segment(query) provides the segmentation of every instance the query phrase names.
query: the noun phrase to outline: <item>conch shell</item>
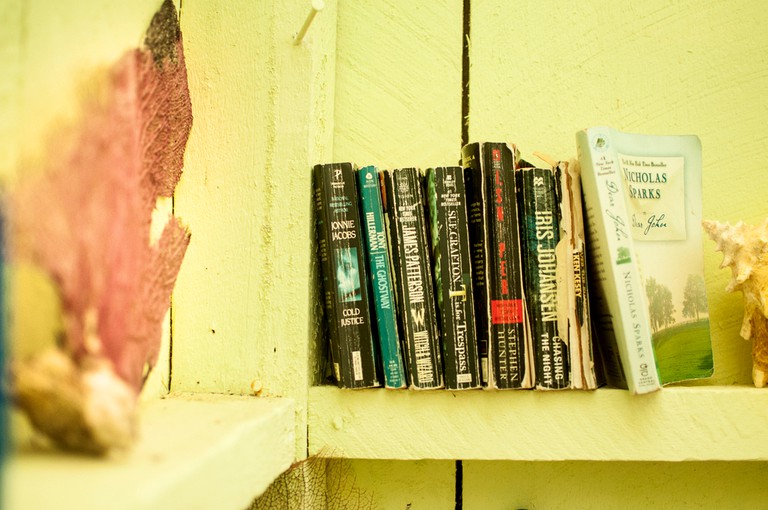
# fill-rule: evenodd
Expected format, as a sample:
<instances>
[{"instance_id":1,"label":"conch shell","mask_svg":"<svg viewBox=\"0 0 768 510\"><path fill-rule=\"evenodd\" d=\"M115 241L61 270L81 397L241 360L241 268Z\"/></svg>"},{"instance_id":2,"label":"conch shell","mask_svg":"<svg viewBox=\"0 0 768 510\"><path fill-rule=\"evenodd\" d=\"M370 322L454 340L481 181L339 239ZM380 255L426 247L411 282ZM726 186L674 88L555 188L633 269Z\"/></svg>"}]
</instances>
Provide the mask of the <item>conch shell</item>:
<instances>
[{"instance_id":1,"label":"conch shell","mask_svg":"<svg viewBox=\"0 0 768 510\"><path fill-rule=\"evenodd\" d=\"M734 225L712 221L703 221L704 229L717 244L717 251L722 251L724 256L720 268L730 267L732 272L732 280L726 288L727 292L741 291L744 299L744 316L740 335L745 339L753 341L752 349L753 367L753 382L756 387L764 387L768 382L768 219L760 225L754 226L739 222Z\"/></svg>"}]
</instances>

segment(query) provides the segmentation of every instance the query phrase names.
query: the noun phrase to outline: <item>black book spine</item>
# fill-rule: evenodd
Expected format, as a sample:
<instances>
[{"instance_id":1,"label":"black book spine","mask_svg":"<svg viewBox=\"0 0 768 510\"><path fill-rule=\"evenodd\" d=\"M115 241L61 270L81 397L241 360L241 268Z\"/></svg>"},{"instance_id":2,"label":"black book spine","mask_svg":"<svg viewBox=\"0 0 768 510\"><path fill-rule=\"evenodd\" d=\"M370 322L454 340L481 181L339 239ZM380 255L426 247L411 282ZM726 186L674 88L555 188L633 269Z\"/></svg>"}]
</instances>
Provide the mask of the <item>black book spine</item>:
<instances>
[{"instance_id":1,"label":"black book spine","mask_svg":"<svg viewBox=\"0 0 768 510\"><path fill-rule=\"evenodd\" d=\"M402 288L400 259L398 249L397 232L392 198L393 192L391 171L386 169L380 169L379 174L383 213L385 226L388 236L387 248L391 265L391 276L396 319L396 325L400 342L400 349L404 365L405 382L408 387L412 387L410 372L408 365L409 353L404 331L402 317L402 303L403 295Z\"/></svg>"},{"instance_id":2,"label":"black book spine","mask_svg":"<svg viewBox=\"0 0 768 510\"><path fill-rule=\"evenodd\" d=\"M534 346L537 385L538 389L564 389L570 387L569 356L567 343L560 337L559 320L556 247L559 241L559 202L554 171L550 168L526 168L518 171L518 188L521 198L521 235L524 240L524 267L527 301Z\"/></svg>"},{"instance_id":3,"label":"black book spine","mask_svg":"<svg viewBox=\"0 0 768 510\"><path fill-rule=\"evenodd\" d=\"M489 305L486 280L487 262L487 255L486 250L487 236L484 205L486 201L482 177L480 159L480 143L472 143L462 147L462 165L464 169L465 187L467 202L468 229L470 246L470 257L472 272L472 285L474 300L477 344L481 381L484 386L488 386L488 344L490 332L489 318Z\"/></svg>"},{"instance_id":4,"label":"black book spine","mask_svg":"<svg viewBox=\"0 0 768 510\"><path fill-rule=\"evenodd\" d=\"M334 376L339 386L347 388L363 388L380 386L376 372L369 300L366 283L367 279L364 247L359 214L356 178L352 164L348 163L316 165L313 169L314 199L316 214L316 229L323 284L323 288Z\"/></svg>"},{"instance_id":5,"label":"black book spine","mask_svg":"<svg viewBox=\"0 0 768 510\"><path fill-rule=\"evenodd\" d=\"M440 341L438 330L427 232L426 215L422 177L417 168L405 168L385 172L386 189L392 234L394 264L396 275L399 316L410 389L434 389L444 387Z\"/></svg>"},{"instance_id":6,"label":"black book spine","mask_svg":"<svg viewBox=\"0 0 768 510\"><path fill-rule=\"evenodd\" d=\"M429 171L427 176L432 248L436 292L443 351L445 385L447 389L458 390L479 388L481 384L479 374L474 312L465 187L462 168L458 167L438 167Z\"/></svg>"},{"instance_id":7,"label":"black book spine","mask_svg":"<svg viewBox=\"0 0 768 510\"><path fill-rule=\"evenodd\" d=\"M530 357L525 314L521 243L520 244L517 198L515 182L515 153L506 143L484 143L481 152L484 182L488 199L485 204L489 238L488 247L488 290L490 305L490 367L492 371L492 384L499 389L506 389L531 387L530 368L528 361Z\"/></svg>"},{"instance_id":8,"label":"black book spine","mask_svg":"<svg viewBox=\"0 0 768 510\"><path fill-rule=\"evenodd\" d=\"M504 143L493 143L471 144L464 147L462 153L468 201L469 224L479 346L487 341L487 384L489 388L507 389L530 388L533 384L530 341L525 315L521 251L517 210L517 199L514 180L515 156L514 149Z\"/></svg>"}]
</instances>

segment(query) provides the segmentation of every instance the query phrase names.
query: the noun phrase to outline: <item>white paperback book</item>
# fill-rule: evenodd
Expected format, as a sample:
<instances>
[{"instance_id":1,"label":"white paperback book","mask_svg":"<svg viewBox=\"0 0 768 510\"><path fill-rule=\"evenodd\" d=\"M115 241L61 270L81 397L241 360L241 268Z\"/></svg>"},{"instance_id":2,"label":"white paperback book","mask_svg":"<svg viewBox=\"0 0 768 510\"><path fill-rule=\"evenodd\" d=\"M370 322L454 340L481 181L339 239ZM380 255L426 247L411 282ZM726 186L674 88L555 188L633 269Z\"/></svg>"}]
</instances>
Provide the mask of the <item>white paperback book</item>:
<instances>
[{"instance_id":1,"label":"white paperback book","mask_svg":"<svg viewBox=\"0 0 768 510\"><path fill-rule=\"evenodd\" d=\"M626 133L607 127L594 127L577 133L578 158L582 169L582 181L588 231L589 269L594 288L592 314L609 384L628 388L635 393L652 392L667 384L710 376L714 369L703 275L702 188L702 161L700 140L695 135L651 135Z\"/></svg>"}]
</instances>

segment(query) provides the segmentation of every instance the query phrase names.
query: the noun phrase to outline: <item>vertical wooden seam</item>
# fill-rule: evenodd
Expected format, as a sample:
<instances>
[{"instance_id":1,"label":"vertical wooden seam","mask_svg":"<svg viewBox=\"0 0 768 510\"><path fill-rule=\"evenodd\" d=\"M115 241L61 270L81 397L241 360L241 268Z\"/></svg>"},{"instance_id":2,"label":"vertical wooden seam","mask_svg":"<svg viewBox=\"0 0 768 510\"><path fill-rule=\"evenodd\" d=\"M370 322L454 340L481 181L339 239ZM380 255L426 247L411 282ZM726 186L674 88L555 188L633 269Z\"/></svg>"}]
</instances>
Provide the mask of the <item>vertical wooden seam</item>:
<instances>
[{"instance_id":1,"label":"vertical wooden seam","mask_svg":"<svg viewBox=\"0 0 768 510\"><path fill-rule=\"evenodd\" d=\"M470 87L469 83L470 75L470 57L469 53L470 47L470 13L471 11L470 0L463 0L463 22L462 37L463 41L462 46L462 84L461 141L462 147L469 142L469 95Z\"/></svg>"},{"instance_id":2,"label":"vertical wooden seam","mask_svg":"<svg viewBox=\"0 0 768 510\"><path fill-rule=\"evenodd\" d=\"M469 53L470 47L470 29L471 25L470 20L471 9L470 0L463 0L462 27L462 68L461 115L461 147L469 143L469 101L470 57ZM455 465L455 510L463 510L463 460L456 460Z\"/></svg>"},{"instance_id":3,"label":"vertical wooden seam","mask_svg":"<svg viewBox=\"0 0 768 510\"><path fill-rule=\"evenodd\" d=\"M463 510L463 460L456 460L455 463L456 468L455 473L455 510Z\"/></svg>"},{"instance_id":4,"label":"vertical wooden seam","mask_svg":"<svg viewBox=\"0 0 768 510\"><path fill-rule=\"evenodd\" d=\"M168 367L167 392L170 394L172 390L173 354L173 339L174 335L173 322L174 308L173 291L171 294L169 310L169 326L168 355ZM171 197L171 217L175 217L176 213L175 206L175 196L176 192L175 190ZM181 28L183 7L183 0L179 0L178 19L179 26Z\"/></svg>"}]
</instances>

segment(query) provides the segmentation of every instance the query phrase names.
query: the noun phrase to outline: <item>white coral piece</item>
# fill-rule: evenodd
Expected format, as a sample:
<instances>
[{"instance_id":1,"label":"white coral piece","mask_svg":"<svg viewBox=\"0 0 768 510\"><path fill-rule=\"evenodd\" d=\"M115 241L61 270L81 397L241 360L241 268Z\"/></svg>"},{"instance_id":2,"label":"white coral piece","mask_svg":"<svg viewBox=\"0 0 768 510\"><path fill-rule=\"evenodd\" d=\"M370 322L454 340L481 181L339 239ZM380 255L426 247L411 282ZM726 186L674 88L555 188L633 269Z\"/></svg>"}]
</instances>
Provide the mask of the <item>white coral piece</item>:
<instances>
[{"instance_id":1,"label":"white coral piece","mask_svg":"<svg viewBox=\"0 0 768 510\"><path fill-rule=\"evenodd\" d=\"M753 341L753 381L756 387L764 387L768 382L768 219L758 226L749 225L740 221L734 225L713 221L703 221L705 232L717 243L717 251L724 253L720 268L731 267L732 279L726 288L728 292L741 291L744 299L744 317L740 334L743 338Z\"/></svg>"}]
</instances>

